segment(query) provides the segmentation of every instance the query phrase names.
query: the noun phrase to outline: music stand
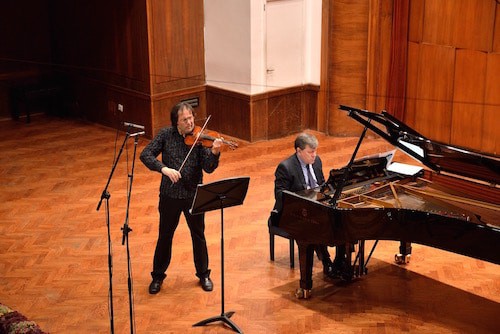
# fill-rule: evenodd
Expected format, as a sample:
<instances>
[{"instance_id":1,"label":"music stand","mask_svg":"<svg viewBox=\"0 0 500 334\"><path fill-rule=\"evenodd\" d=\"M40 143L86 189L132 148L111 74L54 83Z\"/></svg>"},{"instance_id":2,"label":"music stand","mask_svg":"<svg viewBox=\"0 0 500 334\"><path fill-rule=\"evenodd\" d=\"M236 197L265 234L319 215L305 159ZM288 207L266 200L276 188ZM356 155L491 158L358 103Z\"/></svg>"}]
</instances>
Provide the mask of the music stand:
<instances>
[{"instance_id":1,"label":"music stand","mask_svg":"<svg viewBox=\"0 0 500 334\"><path fill-rule=\"evenodd\" d=\"M222 321L237 333L243 333L229 318L235 313L234 311L224 312L224 247L223 208L242 204L247 192L250 177L239 177L237 178L229 178L206 184L199 184L197 188L195 196L190 212L192 214L200 214L208 211L220 209L221 215L221 314L201 321L192 326L202 326L217 321Z\"/></svg>"}]
</instances>

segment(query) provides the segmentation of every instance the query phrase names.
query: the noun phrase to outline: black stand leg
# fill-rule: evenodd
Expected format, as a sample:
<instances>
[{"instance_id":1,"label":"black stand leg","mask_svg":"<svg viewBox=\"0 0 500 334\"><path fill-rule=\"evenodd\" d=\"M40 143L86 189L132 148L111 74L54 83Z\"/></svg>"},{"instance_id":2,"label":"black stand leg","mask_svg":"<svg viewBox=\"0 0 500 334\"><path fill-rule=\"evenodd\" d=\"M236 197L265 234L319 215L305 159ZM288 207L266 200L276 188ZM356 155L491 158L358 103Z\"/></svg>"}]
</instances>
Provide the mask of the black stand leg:
<instances>
[{"instance_id":1,"label":"black stand leg","mask_svg":"<svg viewBox=\"0 0 500 334\"><path fill-rule=\"evenodd\" d=\"M129 307L130 332L133 334L134 332L134 322L133 295L132 272L130 252L129 245L129 233L133 231L130 229L128 224L129 218L130 201L131 197L133 181L135 164L137 147L138 143L138 136L135 136L134 145L134 151L132 163L131 172L128 176L129 178L129 186L127 194L127 201L126 216L124 225L122 228L123 234L122 241L122 245L126 245L127 260L128 268L128 285Z\"/></svg>"},{"instance_id":2,"label":"black stand leg","mask_svg":"<svg viewBox=\"0 0 500 334\"><path fill-rule=\"evenodd\" d=\"M238 333L243 333L239 327L231 321L230 318L235 312L231 311L227 312L224 311L224 244L223 211L223 201L226 197L224 195L220 195L219 198L220 202L221 214L221 316L216 316L206 319L194 324L193 326L203 326L213 322L221 321L230 327L234 331Z\"/></svg>"},{"instance_id":3,"label":"black stand leg","mask_svg":"<svg viewBox=\"0 0 500 334\"><path fill-rule=\"evenodd\" d=\"M212 317L199 322L193 325L194 326L203 326L210 323L218 321L222 321L223 322L227 325L234 331L238 333L244 333L229 319L235 312L230 311L230 312L223 313L219 316Z\"/></svg>"},{"instance_id":4,"label":"black stand leg","mask_svg":"<svg viewBox=\"0 0 500 334\"><path fill-rule=\"evenodd\" d=\"M106 209L106 223L107 227L108 247L108 263L109 281L108 300L109 304L110 322L110 330L112 334L114 333L114 319L113 300L112 277L113 270L112 269L113 265L112 264L112 246L110 234L110 222L109 205L109 201L110 195L108 191L104 191L102 196L106 201L105 205Z\"/></svg>"}]
</instances>

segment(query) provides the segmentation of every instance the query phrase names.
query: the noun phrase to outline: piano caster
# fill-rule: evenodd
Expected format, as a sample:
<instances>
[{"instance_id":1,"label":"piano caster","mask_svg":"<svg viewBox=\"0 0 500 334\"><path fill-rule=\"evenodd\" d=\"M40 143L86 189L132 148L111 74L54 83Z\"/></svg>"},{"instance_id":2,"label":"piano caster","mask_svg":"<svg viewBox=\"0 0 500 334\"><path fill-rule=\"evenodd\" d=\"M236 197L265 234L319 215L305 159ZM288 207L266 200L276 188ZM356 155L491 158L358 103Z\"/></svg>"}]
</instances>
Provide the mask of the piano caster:
<instances>
[{"instance_id":1,"label":"piano caster","mask_svg":"<svg viewBox=\"0 0 500 334\"><path fill-rule=\"evenodd\" d=\"M364 269L361 269L357 272L361 273L357 275L359 276L364 275L366 275L364 276L368 275L368 268L366 267L362 268Z\"/></svg>"},{"instance_id":2,"label":"piano caster","mask_svg":"<svg viewBox=\"0 0 500 334\"><path fill-rule=\"evenodd\" d=\"M356 277L360 277L364 275L368 275L368 268L366 267L360 267L359 265L355 265L357 266L354 266L354 271L353 269L352 274L353 278ZM349 275L347 272L345 275Z\"/></svg>"},{"instance_id":3,"label":"piano caster","mask_svg":"<svg viewBox=\"0 0 500 334\"><path fill-rule=\"evenodd\" d=\"M298 288L295 292L295 297L298 299L308 299L310 298L312 293L310 289L306 289Z\"/></svg>"},{"instance_id":4,"label":"piano caster","mask_svg":"<svg viewBox=\"0 0 500 334\"><path fill-rule=\"evenodd\" d=\"M410 261L411 254L405 254L407 255L400 254L396 254L395 256L395 260L396 264L408 264Z\"/></svg>"}]
</instances>

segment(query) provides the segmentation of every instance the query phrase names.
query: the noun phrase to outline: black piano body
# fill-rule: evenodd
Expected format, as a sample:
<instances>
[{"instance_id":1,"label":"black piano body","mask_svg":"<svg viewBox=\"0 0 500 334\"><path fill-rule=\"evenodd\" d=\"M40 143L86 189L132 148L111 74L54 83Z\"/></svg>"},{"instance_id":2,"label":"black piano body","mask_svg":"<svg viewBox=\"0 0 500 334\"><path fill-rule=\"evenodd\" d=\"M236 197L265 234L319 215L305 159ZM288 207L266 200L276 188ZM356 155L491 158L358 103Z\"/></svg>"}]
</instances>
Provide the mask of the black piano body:
<instances>
[{"instance_id":1,"label":"black piano body","mask_svg":"<svg viewBox=\"0 0 500 334\"><path fill-rule=\"evenodd\" d=\"M345 244L349 245L358 244L358 253L352 263L349 254L350 276L366 274L364 240L389 240L400 241L403 258L411 253L411 243L421 244L499 264L500 258L500 158L434 142L424 137L386 113L377 114L353 108L341 106L352 117L387 140L406 153L419 160L430 169L410 176L388 171L384 162L384 157L354 160L354 156L349 165L339 170L331 170L329 179L321 188L296 192L283 192L283 208L277 224L297 240L301 275L300 290L310 292L312 285L313 248L317 244L333 245ZM442 182L459 176L451 182ZM297 297L308 297L299 293Z\"/></svg>"}]
</instances>

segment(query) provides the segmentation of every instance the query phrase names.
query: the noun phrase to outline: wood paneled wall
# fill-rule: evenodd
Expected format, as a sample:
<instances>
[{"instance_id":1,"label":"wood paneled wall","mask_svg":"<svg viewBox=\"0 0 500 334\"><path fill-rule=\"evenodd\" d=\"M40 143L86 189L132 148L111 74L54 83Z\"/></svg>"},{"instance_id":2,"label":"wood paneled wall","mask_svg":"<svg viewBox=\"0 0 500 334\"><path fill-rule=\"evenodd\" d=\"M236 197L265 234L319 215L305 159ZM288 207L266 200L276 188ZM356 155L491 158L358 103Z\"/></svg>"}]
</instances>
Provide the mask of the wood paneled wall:
<instances>
[{"instance_id":1,"label":"wood paneled wall","mask_svg":"<svg viewBox=\"0 0 500 334\"><path fill-rule=\"evenodd\" d=\"M267 118L267 136L254 139L272 139L281 137L307 129L317 130L316 125L317 111L317 95L319 87L312 85L303 85L269 92L252 96L252 119L258 119ZM260 124L256 123L253 125L257 129L262 128Z\"/></svg>"},{"instance_id":2,"label":"wood paneled wall","mask_svg":"<svg viewBox=\"0 0 500 334\"><path fill-rule=\"evenodd\" d=\"M211 115L209 128L213 129L232 136L249 141L253 140L251 130L252 126L250 96L245 94L234 92L211 86L206 86L207 110L207 115Z\"/></svg>"},{"instance_id":3,"label":"wood paneled wall","mask_svg":"<svg viewBox=\"0 0 500 334\"><path fill-rule=\"evenodd\" d=\"M344 112L337 109L340 104L361 108L366 107L367 85L367 75L368 23L369 1L361 0L334 0L322 2L329 14L328 25L323 29L329 36L326 40L329 44L321 46L329 49L327 59L322 62L327 69L327 106L328 110L327 115L328 128L327 133L337 136L358 134L360 130L353 122L349 121Z\"/></svg>"},{"instance_id":4,"label":"wood paneled wall","mask_svg":"<svg viewBox=\"0 0 500 334\"><path fill-rule=\"evenodd\" d=\"M449 132L443 131L443 129L450 129L451 123L451 110L453 94L454 49L450 47L436 47L426 44L420 45L411 45L412 52L409 53L410 56L408 63L410 68L415 66L418 80L408 77L409 84L414 82L415 92L408 92L407 98L414 101L414 110L407 108L408 117L413 116L415 122L408 122L408 124L427 137L443 142L449 142ZM410 57L416 54L417 57Z\"/></svg>"},{"instance_id":5,"label":"wood paneled wall","mask_svg":"<svg viewBox=\"0 0 500 334\"><path fill-rule=\"evenodd\" d=\"M393 68L393 64L390 61L393 54L391 54L391 44L394 40L403 37L406 42L406 36L400 36L396 34L391 35L393 28L393 12L395 9L392 1L380 0L369 1L370 5L368 9L368 30L367 69L366 73L367 77L367 83L366 110L377 111L386 109L391 99L397 98L397 91L393 92L389 90L389 80L399 80L400 78L395 76L400 72L398 68ZM405 66L404 63L399 66Z\"/></svg>"},{"instance_id":6,"label":"wood paneled wall","mask_svg":"<svg viewBox=\"0 0 500 334\"><path fill-rule=\"evenodd\" d=\"M169 122L169 110L178 101L189 98L199 98L198 118L213 114L212 126L218 131L250 141L274 138L307 128L320 130L336 136L358 135L362 128L337 108L341 104L378 111L386 108L390 84L404 86L404 121L431 139L492 153L499 153L500 75L500 5L494 0L410 0L408 12L407 61L404 80L394 76L395 55L390 50L399 38L394 38L395 6L402 0L323 0L322 53L321 87L293 87L256 96L246 96L205 87L203 25L203 0L119 0L78 2L59 0L46 1L25 0L10 7L4 4L1 16L4 42L0 53L4 58L0 63L3 72L6 68L6 58L32 63L51 65L50 69L67 74L74 84L73 113L90 120L114 127L124 120L145 124L149 138ZM24 26L30 35L38 37L26 43ZM116 110L119 103L125 106L123 114ZM0 96L8 96L4 89ZM27 15L17 15L24 10Z\"/></svg>"},{"instance_id":7,"label":"wood paneled wall","mask_svg":"<svg viewBox=\"0 0 500 334\"><path fill-rule=\"evenodd\" d=\"M31 31L30 36L39 31L41 37L31 42L19 28L15 43L8 46L16 52L0 55L28 62L38 62L57 72L69 77L73 91L73 114L112 127L119 127L124 120L145 125L148 138L154 136L159 128L170 124L169 114L173 105L183 99L195 97L199 99L198 115L205 115L203 25L203 0L112 0L106 1L90 0L82 2L58 0L46 1L24 0L16 3L8 13L12 13L12 21L1 20L12 27L19 26ZM23 12L41 15L38 20L30 20L30 15L22 16ZM118 103L124 106L124 112L118 112ZM40 42L44 47L37 48ZM5 40L10 40L6 34Z\"/></svg>"},{"instance_id":8,"label":"wood paneled wall","mask_svg":"<svg viewBox=\"0 0 500 334\"><path fill-rule=\"evenodd\" d=\"M148 0L148 9L150 36L151 80L153 96L167 92L205 84L204 41L204 21L203 0L176 1Z\"/></svg>"},{"instance_id":9,"label":"wood paneled wall","mask_svg":"<svg viewBox=\"0 0 500 334\"><path fill-rule=\"evenodd\" d=\"M151 123L153 127L151 134L147 137L151 137L158 133L160 129L171 124L170 119L170 113L173 106L181 101L196 99L198 100L198 106L194 106L196 124L202 126L207 116L206 108L207 104L205 86L193 86L193 87L167 92L153 98L151 110ZM208 127L213 129L211 126Z\"/></svg>"},{"instance_id":10,"label":"wood paneled wall","mask_svg":"<svg viewBox=\"0 0 500 334\"><path fill-rule=\"evenodd\" d=\"M11 89L23 83L31 84L37 81L50 70L51 56L49 26L49 17L47 0L32 1L28 0L20 0L18 1L1 1L0 7L0 118L7 118L11 116Z\"/></svg>"},{"instance_id":11,"label":"wood paneled wall","mask_svg":"<svg viewBox=\"0 0 500 334\"><path fill-rule=\"evenodd\" d=\"M260 94L250 96L213 87L207 87L207 113L212 115L210 127L222 132L251 142L276 138L299 132L304 129L317 129L317 102L319 87L314 85L305 85L301 86L290 87Z\"/></svg>"},{"instance_id":12,"label":"wood paneled wall","mask_svg":"<svg viewBox=\"0 0 500 334\"><path fill-rule=\"evenodd\" d=\"M173 105L184 99L195 97L200 100L199 115L205 115L204 90L199 87L204 86L203 1L119 0L101 2L95 0L82 3L55 1L52 7L55 44L56 62L69 70L77 83L76 98L79 113L89 119L110 126L114 126L124 120L146 125L147 137L153 137L159 129L170 124L170 111ZM124 114L117 112L117 104L123 104Z\"/></svg>"},{"instance_id":13,"label":"wood paneled wall","mask_svg":"<svg viewBox=\"0 0 500 334\"><path fill-rule=\"evenodd\" d=\"M81 77L89 78L110 86L115 86L147 94L150 90L149 79L149 70L148 37L146 7L145 1L127 0L116 0L106 1L92 0L81 2L58 0L49 1L50 13L53 63L61 68Z\"/></svg>"},{"instance_id":14,"label":"wood paneled wall","mask_svg":"<svg viewBox=\"0 0 500 334\"><path fill-rule=\"evenodd\" d=\"M338 109L339 105L346 105L369 110L378 111L385 109L387 102L388 84L391 62L391 34L393 23L393 0L325 0L321 3L323 7L322 42L322 67L321 90L318 108L318 118L327 122L326 131L331 136L358 136L362 130L361 125L347 117L345 112ZM324 128L320 123L318 129Z\"/></svg>"},{"instance_id":15,"label":"wood paneled wall","mask_svg":"<svg viewBox=\"0 0 500 334\"><path fill-rule=\"evenodd\" d=\"M127 0L116 0L104 1L92 0L81 2L54 0L49 2L51 44L53 69L68 76L73 84L74 107L72 112L83 118L112 127L121 127L120 123L127 121L146 125L150 120L150 90L147 17L145 1ZM117 105L121 103L124 107L123 113L118 111Z\"/></svg>"},{"instance_id":16,"label":"wood paneled wall","mask_svg":"<svg viewBox=\"0 0 500 334\"><path fill-rule=\"evenodd\" d=\"M481 149L485 152L492 152L496 154L500 154L500 136L499 132L500 126L499 122L500 108L500 95L499 91L500 83L500 53L497 51L500 50L500 29L496 29L495 34L496 38L494 42L496 52L488 54L487 58L485 94L484 95L484 108L482 114L482 128ZM497 16L496 24L498 28L500 25L500 5L497 5L496 18Z\"/></svg>"},{"instance_id":17,"label":"wood paneled wall","mask_svg":"<svg viewBox=\"0 0 500 334\"><path fill-rule=\"evenodd\" d=\"M327 36L323 36L322 85L321 96L326 95L325 102L319 104L319 115L325 115L328 123L327 132L331 135L357 135L361 129L358 124L347 120L345 114L337 110L339 103L375 111L386 110L390 99L405 99L397 103L403 106L403 121L431 139L484 152L498 154L500 145L499 131L500 119L494 116L500 114L500 74L498 62L500 47L500 5L494 0L410 0L409 9L401 12L395 11L404 7L398 0L348 1L344 0L323 1L323 9L328 15L323 21L323 31ZM401 31L394 30L394 22L401 18L393 15L406 15L408 35L394 36ZM396 59L399 55L390 51L397 47L407 49L403 52L404 60ZM402 96L393 96L395 91ZM395 28L407 28L400 25Z\"/></svg>"},{"instance_id":18,"label":"wood paneled wall","mask_svg":"<svg viewBox=\"0 0 500 334\"><path fill-rule=\"evenodd\" d=\"M204 45L204 13L203 0L185 0L179 1L147 0L147 5L149 37L149 54L151 61L150 71L151 97L152 104L150 118L151 136L155 135L161 127L170 125L170 111L174 105L184 99L197 98L200 104L196 109L197 119L203 119L206 115Z\"/></svg>"},{"instance_id":19,"label":"wood paneled wall","mask_svg":"<svg viewBox=\"0 0 500 334\"><path fill-rule=\"evenodd\" d=\"M405 122L432 139L485 152L499 154L500 150L500 119L494 115L500 115L500 93L499 48L500 32L498 28L500 5L493 0L444 0L440 1L422 0L412 0L410 10L409 42L407 88L407 109L405 115Z\"/></svg>"}]
</instances>

